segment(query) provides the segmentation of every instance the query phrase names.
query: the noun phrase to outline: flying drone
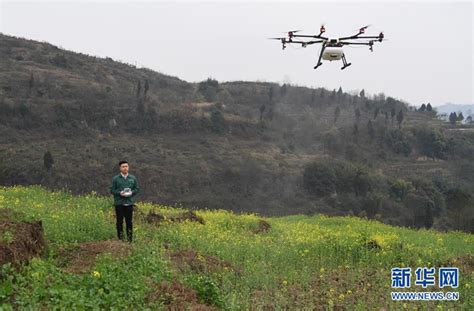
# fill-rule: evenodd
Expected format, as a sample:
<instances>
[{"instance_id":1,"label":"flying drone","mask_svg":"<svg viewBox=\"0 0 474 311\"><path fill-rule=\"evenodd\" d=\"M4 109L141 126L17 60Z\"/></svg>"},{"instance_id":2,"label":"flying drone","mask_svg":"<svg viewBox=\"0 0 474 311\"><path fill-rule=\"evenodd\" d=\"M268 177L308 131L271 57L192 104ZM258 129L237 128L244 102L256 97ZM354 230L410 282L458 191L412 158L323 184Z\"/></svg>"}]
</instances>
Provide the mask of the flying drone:
<instances>
[{"instance_id":1,"label":"flying drone","mask_svg":"<svg viewBox=\"0 0 474 311\"><path fill-rule=\"evenodd\" d=\"M384 39L384 35L381 31L378 36L370 36L364 35L366 30L370 25L360 28L357 34L351 36L338 38L328 38L321 35L326 31L323 24L320 28L320 33L317 35L296 34L302 30L298 30L288 31L287 37L277 38L268 38L281 41L283 50L285 49L287 44L299 44L304 48L309 45L321 43L322 45L317 65L313 67L316 69L323 64L321 60L335 61L333 60L342 60L343 64L341 71L352 64L347 62L345 55L342 48L347 45L365 45L369 46L369 50L373 53L373 46L375 42L382 42Z\"/></svg>"}]
</instances>

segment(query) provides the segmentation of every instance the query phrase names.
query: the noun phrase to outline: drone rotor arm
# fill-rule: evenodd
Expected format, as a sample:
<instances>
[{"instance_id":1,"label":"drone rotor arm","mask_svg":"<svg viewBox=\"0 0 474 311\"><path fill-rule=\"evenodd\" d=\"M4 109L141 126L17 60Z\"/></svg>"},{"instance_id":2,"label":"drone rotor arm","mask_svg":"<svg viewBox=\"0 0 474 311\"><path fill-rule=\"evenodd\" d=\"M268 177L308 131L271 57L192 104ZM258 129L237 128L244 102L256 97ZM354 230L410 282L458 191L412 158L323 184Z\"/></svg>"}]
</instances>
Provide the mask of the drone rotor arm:
<instances>
[{"instance_id":1,"label":"drone rotor arm","mask_svg":"<svg viewBox=\"0 0 474 311\"><path fill-rule=\"evenodd\" d=\"M293 37L298 38L298 37L301 38L311 38L316 39L329 40L327 39L329 38L318 35L293 35Z\"/></svg>"},{"instance_id":2,"label":"drone rotor arm","mask_svg":"<svg viewBox=\"0 0 474 311\"><path fill-rule=\"evenodd\" d=\"M327 41L325 40L317 40L313 41L310 41L306 42L306 45L308 45L320 43Z\"/></svg>"}]
</instances>

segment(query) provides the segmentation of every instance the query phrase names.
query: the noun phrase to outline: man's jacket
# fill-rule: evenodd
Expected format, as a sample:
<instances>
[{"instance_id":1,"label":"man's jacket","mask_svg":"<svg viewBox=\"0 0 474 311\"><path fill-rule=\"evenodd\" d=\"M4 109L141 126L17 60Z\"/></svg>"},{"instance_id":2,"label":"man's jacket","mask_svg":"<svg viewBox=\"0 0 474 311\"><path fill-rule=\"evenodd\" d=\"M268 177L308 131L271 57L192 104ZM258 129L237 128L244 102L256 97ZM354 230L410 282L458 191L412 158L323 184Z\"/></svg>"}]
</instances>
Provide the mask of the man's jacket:
<instances>
[{"instance_id":1,"label":"man's jacket","mask_svg":"<svg viewBox=\"0 0 474 311\"><path fill-rule=\"evenodd\" d=\"M135 204L135 198L134 200L135 195L139 193L139 189L136 177L134 175L128 174L127 178L124 178L120 173L112 178L112 184L110 188L110 192L114 197L114 205L131 205ZM120 192L126 188L130 188L133 194L129 197L120 196Z\"/></svg>"}]
</instances>

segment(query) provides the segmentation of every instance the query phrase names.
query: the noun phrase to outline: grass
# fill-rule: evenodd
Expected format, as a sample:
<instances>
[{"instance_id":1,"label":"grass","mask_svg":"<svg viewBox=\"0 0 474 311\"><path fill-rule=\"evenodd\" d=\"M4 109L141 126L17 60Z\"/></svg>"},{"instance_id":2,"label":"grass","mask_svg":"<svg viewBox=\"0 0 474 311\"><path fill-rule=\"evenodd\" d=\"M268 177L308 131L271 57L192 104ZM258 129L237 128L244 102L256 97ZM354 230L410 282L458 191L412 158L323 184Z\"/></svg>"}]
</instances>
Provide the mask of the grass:
<instances>
[{"instance_id":1,"label":"grass","mask_svg":"<svg viewBox=\"0 0 474 311\"><path fill-rule=\"evenodd\" d=\"M320 306L330 309L344 306L350 309L364 310L385 307L391 309L437 309L447 310L472 309L474 305L472 266L465 268L462 263L474 253L474 236L459 232L440 233L430 230L414 230L386 225L378 222L349 217L304 216L300 215L264 218L272 226L268 231L256 233L261 217L255 214L236 214L223 210L200 210L195 213L204 219L205 225L189 221L178 223L164 221L159 226L140 221L139 213L135 215L133 251L126 258L115 258L109 255L101 255L90 273L72 274L61 271L59 250L88 241L115 239L114 215L111 198L93 194L74 196L66 192L52 192L38 186L0 188L0 208L9 208L21 212L29 218L42 220L49 251L46 256L32 260L30 264L16 270L9 265L2 266L0 282L0 306L7 310L13 308L144 308L154 309L164 307L164 300L150 301L149 297L161 282L176 280L195 290L201 302L213 305L221 309L262 309L266 307L278 309L310 309ZM450 290L460 292L460 302L391 302L391 267L439 267L449 263L455 267L454 259L460 264L460 288ZM199 253L199 261L213 255L232 266L206 273L191 269L179 270L165 253L191 248ZM139 203L137 208L145 214L151 211L169 216L177 214L184 210L148 203ZM422 287L412 286L410 291L423 291ZM439 291L428 287L428 291Z\"/></svg>"}]
</instances>

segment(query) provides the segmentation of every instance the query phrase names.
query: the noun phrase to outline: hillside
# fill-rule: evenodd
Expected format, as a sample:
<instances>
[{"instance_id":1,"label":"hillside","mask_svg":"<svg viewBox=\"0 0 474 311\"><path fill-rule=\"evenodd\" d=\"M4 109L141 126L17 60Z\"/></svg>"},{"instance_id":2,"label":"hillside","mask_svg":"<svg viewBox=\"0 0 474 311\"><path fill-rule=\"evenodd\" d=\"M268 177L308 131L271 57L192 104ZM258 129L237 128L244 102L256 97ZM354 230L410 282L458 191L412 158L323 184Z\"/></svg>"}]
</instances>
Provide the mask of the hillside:
<instances>
[{"instance_id":1,"label":"hillside","mask_svg":"<svg viewBox=\"0 0 474 311\"><path fill-rule=\"evenodd\" d=\"M102 197L95 194L76 196L63 192L52 192L38 186L24 187L0 187L0 249L14 252L13 263L0 266L0 309L55 309L96 308L159 309L172 310L190 308L202 310L259 310L292 309L343 310L418 309L469 310L474 306L472 291L474 259L474 242L473 235L459 232L441 233L431 230L414 230L389 226L376 221L363 220L353 217L306 216L302 215L263 218L253 214L238 215L224 210L199 210L191 217L179 220L185 210L147 203L140 203L135 214L134 233L135 242L130 245L115 240L114 217L110 197ZM391 286L390 271L392 267L425 267L453 266L460 268L459 301L443 302L424 301L418 302L393 302L390 297ZM24 252L31 251L32 239L38 239L38 234L18 245L18 239L25 239L19 228L33 221L41 221L44 237L42 256L31 257L29 265L21 265L27 260ZM450 287L439 290L436 286L425 290L448 291ZM412 291L422 291L421 286L412 286ZM0 257L0 265L5 263L4 251Z\"/></svg>"},{"instance_id":2,"label":"hillside","mask_svg":"<svg viewBox=\"0 0 474 311\"><path fill-rule=\"evenodd\" d=\"M421 228L474 230L474 179L472 157L474 153L474 131L451 131L452 126L434 118L434 113L414 111L403 101L381 94L371 97L361 94L348 94L342 90L313 89L284 84L237 81L222 83L212 79L197 83L191 83L143 68L60 49L50 44L0 35L0 185L23 185L40 184L52 189L68 189L77 194L95 192L106 195L112 175L116 173L118 160L127 159L131 165L131 172L138 177L142 191L140 199L168 205L253 212L263 215L315 214L352 215L377 219L389 224ZM48 151L51 156L48 161L43 160Z\"/></svg>"}]
</instances>

